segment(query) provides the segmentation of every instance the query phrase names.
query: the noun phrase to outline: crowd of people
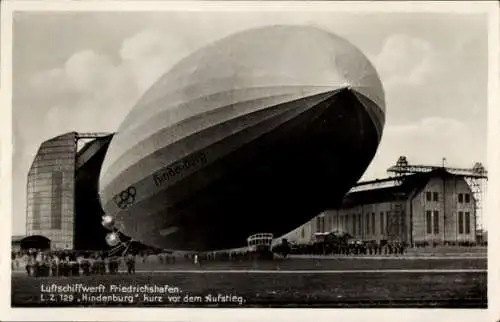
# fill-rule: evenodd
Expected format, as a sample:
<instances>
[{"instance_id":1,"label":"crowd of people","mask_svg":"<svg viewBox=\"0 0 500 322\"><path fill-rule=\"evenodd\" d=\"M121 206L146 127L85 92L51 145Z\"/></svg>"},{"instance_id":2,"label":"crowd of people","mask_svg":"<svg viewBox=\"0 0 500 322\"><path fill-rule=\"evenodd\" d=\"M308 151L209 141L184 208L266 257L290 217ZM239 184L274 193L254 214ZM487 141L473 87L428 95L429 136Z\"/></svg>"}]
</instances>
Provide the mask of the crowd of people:
<instances>
[{"instance_id":1,"label":"crowd of people","mask_svg":"<svg viewBox=\"0 0 500 322\"><path fill-rule=\"evenodd\" d=\"M397 242L392 242L384 244L376 243L354 242L353 243L337 244L319 243L300 245L293 245L290 252L292 254L335 255L403 255L408 247L407 243Z\"/></svg>"},{"instance_id":2,"label":"crowd of people","mask_svg":"<svg viewBox=\"0 0 500 322\"><path fill-rule=\"evenodd\" d=\"M230 253L188 254L177 256L166 253L147 254L149 253L131 253L121 256L110 256L105 252L67 251L53 251L45 250L31 249L26 251L12 251L12 270L20 271L24 269L29 276L41 277L50 276L71 276L113 274L117 274L121 269L126 267L127 273L131 274L135 273L136 263L139 262L143 264L161 264L159 265L175 264L179 257L183 260L200 266L202 261L229 260L233 259L238 260L245 258L245 254L241 253Z\"/></svg>"},{"instance_id":3,"label":"crowd of people","mask_svg":"<svg viewBox=\"0 0 500 322\"><path fill-rule=\"evenodd\" d=\"M124 256L109 256L104 252L84 252L62 251L47 251L32 249L26 251L12 252L12 270L19 270L23 264L26 273L30 276L40 277L55 276L73 276L86 275L117 274L123 262L127 268L127 272L131 274L135 273L136 260L136 256L132 254Z\"/></svg>"},{"instance_id":4,"label":"crowd of people","mask_svg":"<svg viewBox=\"0 0 500 322\"><path fill-rule=\"evenodd\" d=\"M20 270L24 269L29 276L41 277L48 276L68 276L117 274L123 266L128 274L134 274L137 260L143 263L152 262L162 265L175 264L178 259L201 266L202 262L227 261L235 261L240 262L273 257L273 255L264 257L248 250L213 252L194 254L175 255L168 253L158 253L154 254L142 253L130 253L118 256L111 256L105 252L65 251L54 251L30 249L31 250L12 252L12 270ZM407 247L404 243L390 243L385 245L365 243L355 243L343 245L330 245L323 243L302 245L290 245L286 253L290 254L313 255L403 255Z\"/></svg>"}]
</instances>

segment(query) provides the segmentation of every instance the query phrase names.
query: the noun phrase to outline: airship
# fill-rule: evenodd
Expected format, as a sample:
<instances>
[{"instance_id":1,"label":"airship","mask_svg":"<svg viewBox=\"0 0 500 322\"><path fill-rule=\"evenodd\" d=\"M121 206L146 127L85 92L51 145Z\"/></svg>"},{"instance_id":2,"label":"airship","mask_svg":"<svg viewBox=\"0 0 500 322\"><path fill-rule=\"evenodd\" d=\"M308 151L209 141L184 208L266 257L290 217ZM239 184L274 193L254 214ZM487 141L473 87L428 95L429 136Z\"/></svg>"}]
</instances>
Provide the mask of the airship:
<instances>
[{"instance_id":1,"label":"airship","mask_svg":"<svg viewBox=\"0 0 500 322\"><path fill-rule=\"evenodd\" d=\"M109 146L99 177L99 194L102 207L120 232L143 244L158 248L192 251L204 251L237 248L245 245L248 235L264 232L279 236L294 229L325 210L339 205L347 192L361 177L375 155L382 136L385 119L385 102L383 86L374 66L358 48L343 38L317 27L280 25L262 27L238 32L205 46L182 59L163 75L146 91L120 125Z\"/></svg>"}]
</instances>

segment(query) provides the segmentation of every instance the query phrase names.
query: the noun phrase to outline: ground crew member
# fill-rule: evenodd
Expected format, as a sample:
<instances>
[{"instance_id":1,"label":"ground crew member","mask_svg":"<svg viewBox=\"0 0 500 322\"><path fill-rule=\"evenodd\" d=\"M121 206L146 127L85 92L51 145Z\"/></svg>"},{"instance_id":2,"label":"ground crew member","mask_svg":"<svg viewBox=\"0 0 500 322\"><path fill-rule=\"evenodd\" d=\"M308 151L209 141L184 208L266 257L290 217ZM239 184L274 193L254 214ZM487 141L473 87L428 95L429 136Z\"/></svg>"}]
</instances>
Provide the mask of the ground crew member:
<instances>
[{"instance_id":1,"label":"ground crew member","mask_svg":"<svg viewBox=\"0 0 500 322\"><path fill-rule=\"evenodd\" d=\"M127 257L127 261L126 259L128 274L134 274L135 272L135 262L136 260L134 255L132 254L128 254Z\"/></svg>"},{"instance_id":2,"label":"ground crew member","mask_svg":"<svg viewBox=\"0 0 500 322\"><path fill-rule=\"evenodd\" d=\"M29 254L27 259L26 266L26 271L29 277L30 276L31 276L33 271L35 262L34 259L33 255Z\"/></svg>"},{"instance_id":3,"label":"ground crew member","mask_svg":"<svg viewBox=\"0 0 500 322\"><path fill-rule=\"evenodd\" d=\"M91 263L90 263L88 258L86 257L84 257L81 262L82 271L85 276L89 276L90 275L91 267Z\"/></svg>"},{"instance_id":4,"label":"ground crew member","mask_svg":"<svg viewBox=\"0 0 500 322\"><path fill-rule=\"evenodd\" d=\"M52 258L51 263L52 276L58 276L59 274L58 270L59 266L59 257L56 255L55 254Z\"/></svg>"}]
</instances>

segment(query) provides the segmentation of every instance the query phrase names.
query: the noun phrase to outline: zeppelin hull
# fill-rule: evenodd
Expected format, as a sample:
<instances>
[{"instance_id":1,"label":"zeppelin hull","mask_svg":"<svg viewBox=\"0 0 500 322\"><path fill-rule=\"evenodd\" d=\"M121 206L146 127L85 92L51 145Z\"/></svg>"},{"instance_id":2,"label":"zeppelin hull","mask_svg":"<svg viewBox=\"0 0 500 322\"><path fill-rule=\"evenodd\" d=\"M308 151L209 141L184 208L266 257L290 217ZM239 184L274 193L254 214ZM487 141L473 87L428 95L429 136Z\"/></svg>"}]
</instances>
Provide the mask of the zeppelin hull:
<instances>
[{"instance_id":1,"label":"zeppelin hull","mask_svg":"<svg viewBox=\"0 0 500 322\"><path fill-rule=\"evenodd\" d=\"M260 123L252 129L261 135L252 133L251 129L210 146L187 157L192 168L200 168L181 180L175 181L175 176L181 176L183 170L177 170L175 165L156 172L146 180L158 187L158 192L132 204L125 210L118 212L116 218L124 232L146 244L167 248L191 250L206 250L239 247L245 244L246 237L259 232L271 232L278 236L291 230L331 206L335 206L361 176L375 154L378 144L377 125L355 94L348 90L338 90L328 95L306 111L281 123L272 130L264 133L258 131L264 126ZM239 142L246 142L232 152L219 158L221 147L232 146ZM138 182L133 188L138 192L146 182ZM378 108L372 103L374 114ZM302 104L300 100L292 104ZM209 163L212 158L217 161Z\"/></svg>"},{"instance_id":2,"label":"zeppelin hull","mask_svg":"<svg viewBox=\"0 0 500 322\"><path fill-rule=\"evenodd\" d=\"M116 219L118 229L140 242L156 247L185 250L209 250L242 247L250 234L268 231L277 236L290 231L329 207L335 206L362 175L374 156L382 134L385 116L382 87L373 68L360 53L341 40L314 29L288 28L270 29L264 36L275 39L264 46L258 42L261 32L244 33L191 56L170 71L141 99L113 138L100 178L100 195L104 210ZM285 36L292 34L294 41L303 41L306 49L283 53ZM313 62L323 62L317 66L295 66L276 63L288 59L303 60L307 54Z\"/></svg>"}]
</instances>

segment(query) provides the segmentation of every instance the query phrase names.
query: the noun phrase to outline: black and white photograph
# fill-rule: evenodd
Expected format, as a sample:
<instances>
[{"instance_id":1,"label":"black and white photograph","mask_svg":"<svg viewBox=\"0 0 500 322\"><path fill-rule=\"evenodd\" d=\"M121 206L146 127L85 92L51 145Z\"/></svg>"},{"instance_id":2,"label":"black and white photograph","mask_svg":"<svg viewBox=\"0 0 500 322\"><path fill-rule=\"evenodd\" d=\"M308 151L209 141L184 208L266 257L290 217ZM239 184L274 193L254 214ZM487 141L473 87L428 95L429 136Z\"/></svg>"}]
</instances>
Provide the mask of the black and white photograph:
<instances>
[{"instance_id":1,"label":"black and white photograph","mask_svg":"<svg viewBox=\"0 0 500 322\"><path fill-rule=\"evenodd\" d=\"M488 232L491 225L488 183L492 163L488 152L491 60L492 40L491 20L495 3L465 3L463 10L451 10L453 3L430 10L361 10L361 4L343 8L312 3L289 7L202 3L155 10L109 10L68 10L14 10L11 5L10 85L1 89L9 93L12 112L11 207L8 211L10 231L10 307L15 308L403 308L488 309Z\"/></svg>"}]
</instances>

